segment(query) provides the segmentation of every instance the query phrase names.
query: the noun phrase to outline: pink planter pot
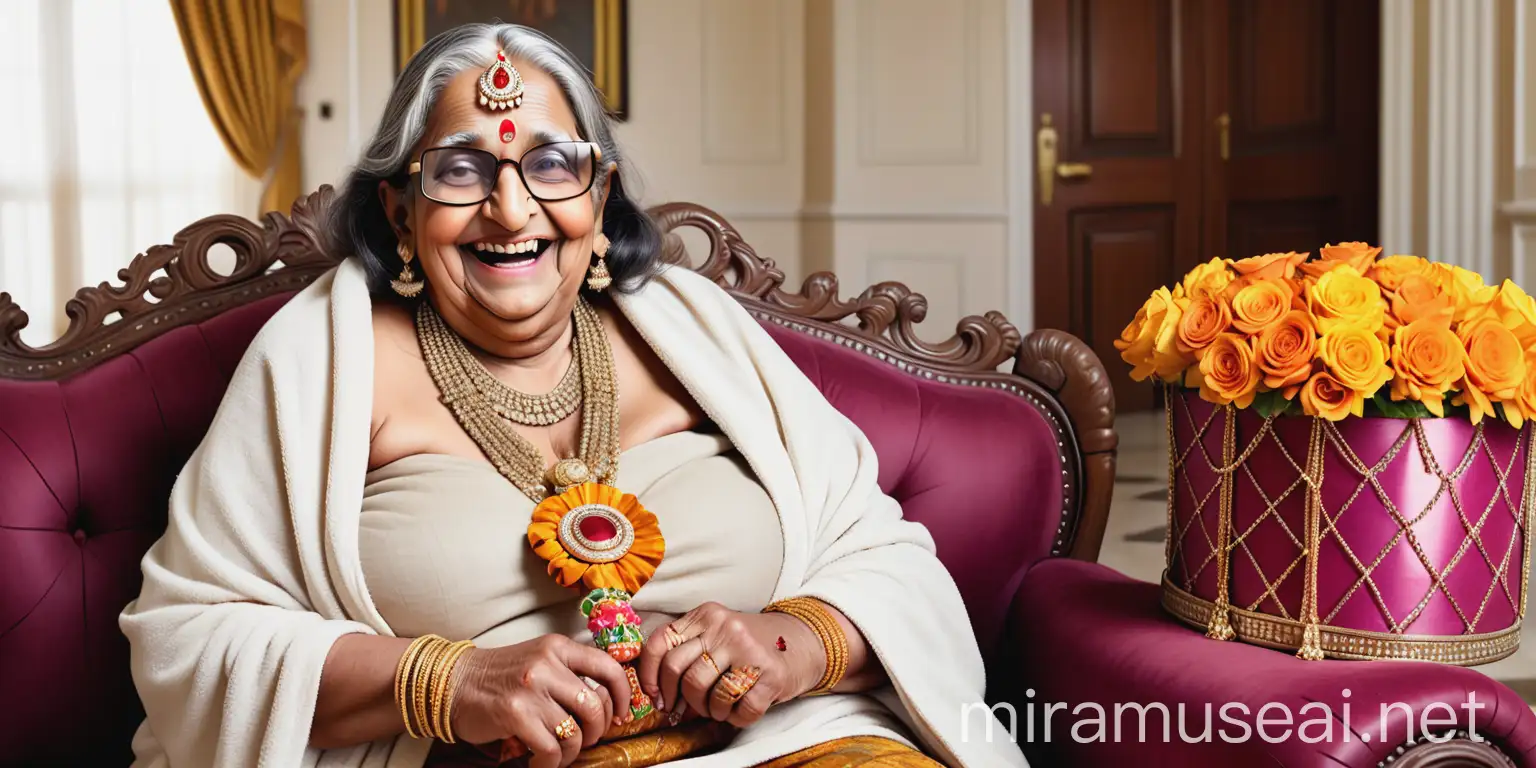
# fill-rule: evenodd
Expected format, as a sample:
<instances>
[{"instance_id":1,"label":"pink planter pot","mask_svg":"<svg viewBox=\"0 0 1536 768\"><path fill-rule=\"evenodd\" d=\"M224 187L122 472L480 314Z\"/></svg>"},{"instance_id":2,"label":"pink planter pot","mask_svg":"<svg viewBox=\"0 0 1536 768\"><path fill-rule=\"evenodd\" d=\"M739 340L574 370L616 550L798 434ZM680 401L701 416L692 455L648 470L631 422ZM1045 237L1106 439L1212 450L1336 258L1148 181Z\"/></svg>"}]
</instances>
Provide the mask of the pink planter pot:
<instances>
[{"instance_id":1,"label":"pink planter pot","mask_svg":"<svg viewBox=\"0 0 1536 768\"><path fill-rule=\"evenodd\" d=\"M1167 392L1170 451L1169 527L1162 601L1169 612L1217 637L1299 651L1304 658L1411 658L1470 665L1502 659L1518 648L1529 562L1530 425L1520 431L1491 419L1476 427L1463 419L1348 419L1334 424L1292 415L1267 421L1252 411L1213 406L1189 391Z\"/></svg>"}]
</instances>

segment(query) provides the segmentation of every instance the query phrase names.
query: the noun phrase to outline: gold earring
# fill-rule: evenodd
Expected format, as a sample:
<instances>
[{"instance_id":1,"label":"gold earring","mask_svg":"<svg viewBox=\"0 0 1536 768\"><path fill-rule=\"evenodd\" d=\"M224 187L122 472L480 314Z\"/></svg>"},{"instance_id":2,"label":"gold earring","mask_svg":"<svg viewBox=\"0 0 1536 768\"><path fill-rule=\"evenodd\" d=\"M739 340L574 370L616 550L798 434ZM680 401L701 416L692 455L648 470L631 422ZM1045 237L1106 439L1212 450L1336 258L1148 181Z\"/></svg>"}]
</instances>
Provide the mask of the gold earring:
<instances>
[{"instance_id":1,"label":"gold earring","mask_svg":"<svg viewBox=\"0 0 1536 768\"><path fill-rule=\"evenodd\" d=\"M606 235L600 233L594 241L594 253L597 257L597 262L590 267L587 282L588 288L599 293L611 285L612 279L605 263L605 257L610 243Z\"/></svg>"},{"instance_id":2,"label":"gold earring","mask_svg":"<svg viewBox=\"0 0 1536 768\"><path fill-rule=\"evenodd\" d=\"M397 253L401 260L403 265L398 279L391 281L391 287L400 296L406 298L413 298L419 295L424 287L424 282L416 277L409 264L414 256L411 246L402 239L397 246Z\"/></svg>"}]
</instances>

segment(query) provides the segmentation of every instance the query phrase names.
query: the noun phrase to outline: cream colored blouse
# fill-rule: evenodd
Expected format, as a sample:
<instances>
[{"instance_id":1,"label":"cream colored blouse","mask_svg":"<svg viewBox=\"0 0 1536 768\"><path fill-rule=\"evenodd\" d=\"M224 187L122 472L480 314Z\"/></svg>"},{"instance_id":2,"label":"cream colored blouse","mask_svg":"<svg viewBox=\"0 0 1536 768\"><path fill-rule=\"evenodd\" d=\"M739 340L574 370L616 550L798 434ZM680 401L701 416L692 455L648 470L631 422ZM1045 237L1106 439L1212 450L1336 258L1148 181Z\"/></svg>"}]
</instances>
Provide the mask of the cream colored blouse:
<instances>
[{"instance_id":1,"label":"cream colored blouse","mask_svg":"<svg viewBox=\"0 0 1536 768\"><path fill-rule=\"evenodd\" d=\"M419 454L397 460L367 474L360 528L360 554L366 581L379 611L398 636L411 637L434 633L453 639L473 638L482 646L512 645L554 631L590 643L576 590L560 588L546 572L546 562L533 553L525 535L534 504L485 462L447 455ZM770 599L782 562L782 537L772 501L725 436L716 433L681 432L637 445L621 455L616 487L633 494L658 517L667 550L654 578L638 593L634 606L649 631L709 599L746 613L760 610Z\"/></svg>"}]
</instances>

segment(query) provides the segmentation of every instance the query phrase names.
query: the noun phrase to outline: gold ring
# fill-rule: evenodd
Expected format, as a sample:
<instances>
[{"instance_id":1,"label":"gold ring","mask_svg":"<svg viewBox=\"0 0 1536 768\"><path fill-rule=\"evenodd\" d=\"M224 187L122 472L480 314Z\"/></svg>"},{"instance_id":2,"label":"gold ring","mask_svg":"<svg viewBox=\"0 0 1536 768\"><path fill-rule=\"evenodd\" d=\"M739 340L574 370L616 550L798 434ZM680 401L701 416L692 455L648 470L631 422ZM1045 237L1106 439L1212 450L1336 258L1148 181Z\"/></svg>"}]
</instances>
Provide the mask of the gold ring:
<instances>
[{"instance_id":1,"label":"gold ring","mask_svg":"<svg viewBox=\"0 0 1536 768\"><path fill-rule=\"evenodd\" d=\"M724 674L714 689L714 693L730 704L734 704L746 695L761 677L762 669L753 665L743 668L733 667Z\"/></svg>"},{"instance_id":2,"label":"gold ring","mask_svg":"<svg viewBox=\"0 0 1536 768\"><path fill-rule=\"evenodd\" d=\"M564 740L570 738L576 734L577 730L577 721L572 717L568 717L559 723L554 730L554 733L559 740Z\"/></svg>"},{"instance_id":3,"label":"gold ring","mask_svg":"<svg viewBox=\"0 0 1536 768\"><path fill-rule=\"evenodd\" d=\"M721 672L718 666L711 656L706 650L701 653L701 659L709 664L714 670L716 675L719 676Z\"/></svg>"}]
</instances>

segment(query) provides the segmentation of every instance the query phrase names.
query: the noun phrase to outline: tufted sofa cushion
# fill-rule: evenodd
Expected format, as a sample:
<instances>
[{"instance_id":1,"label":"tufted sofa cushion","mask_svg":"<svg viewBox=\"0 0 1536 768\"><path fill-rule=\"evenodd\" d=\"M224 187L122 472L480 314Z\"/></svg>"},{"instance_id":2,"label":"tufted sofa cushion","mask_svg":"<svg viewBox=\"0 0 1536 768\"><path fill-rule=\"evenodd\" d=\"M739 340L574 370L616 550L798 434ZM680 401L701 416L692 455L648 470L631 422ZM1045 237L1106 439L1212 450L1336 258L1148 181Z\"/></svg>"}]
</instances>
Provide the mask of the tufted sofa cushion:
<instances>
[{"instance_id":1,"label":"tufted sofa cushion","mask_svg":"<svg viewBox=\"0 0 1536 768\"><path fill-rule=\"evenodd\" d=\"M128 649L116 618L140 587L139 560L164 529L167 500L176 475L207 429L238 360L256 332L288 297L284 294L231 310L201 324L179 328L64 382L0 381L0 703L0 764L126 765L132 759L128 743L143 714L128 672ZM907 515L929 526L966 602L985 653L994 653L1010 599L1027 566L1050 553L1060 536L1063 468L1055 425L1023 398L1004 392L920 379L845 346L769 324L767 329L831 402L866 432L881 459L880 485L902 503Z\"/></svg>"}]
</instances>

